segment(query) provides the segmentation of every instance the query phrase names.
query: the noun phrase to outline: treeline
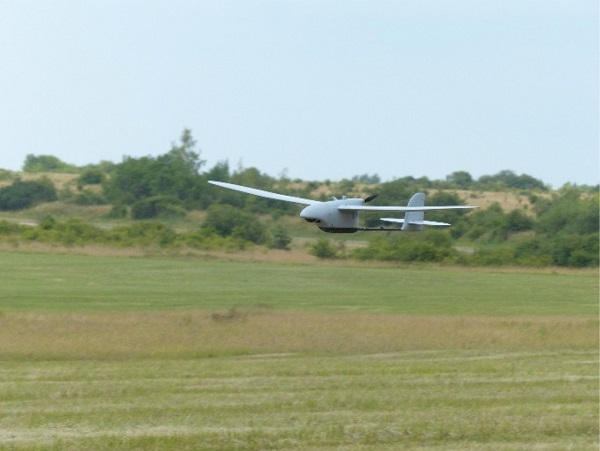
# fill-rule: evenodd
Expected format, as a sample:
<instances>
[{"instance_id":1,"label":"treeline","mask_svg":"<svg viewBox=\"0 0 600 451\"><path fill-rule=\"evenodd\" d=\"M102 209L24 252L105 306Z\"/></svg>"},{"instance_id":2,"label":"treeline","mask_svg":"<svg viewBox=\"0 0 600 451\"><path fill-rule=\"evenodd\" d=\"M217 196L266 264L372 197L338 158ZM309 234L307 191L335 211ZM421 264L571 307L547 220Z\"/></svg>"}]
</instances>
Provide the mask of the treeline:
<instances>
[{"instance_id":1,"label":"treeline","mask_svg":"<svg viewBox=\"0 0 600 451\"><path fill-rule=\"evenodd\" d=\"M534 198L534 217L517 210L506 212L496 203L484 209L479 209L466 215L454 212L439 213L436 219L453 222L453 226L448 231L428 230L422 233L390 233L378 235L371 239L366 247L350 251L336 246L325 238L314 244L311 250L314 255L324 258L355 258L363 260L375 260L413 262L435 262L474 265L568 266L573 267L599 266L599 194L584 197L574 188L566 188L548 197Z\"/></svg>"},{"instance_id":2,"label":"treeline","mask_svg":"<svg viewBox=\"0 0 600 451\"><path fill-rule=\"evenodd\" d=\"M598 197L583 200L574 196L571 191L558 195L554 202L546 201L544 206L535 206L541 210L536 220L516 210L506 213L497 203L459 219L448 232L429 231L409 237L399 236L379 237L371 241L366 248L355 250L352 256L361 259L408 261L430 261L479 265L568 266L574 267L599 266ZM468 239L462 241L469 244L472 252L458 251L462 237Z\"/></svg>"},{"instance_id":3,"label":"treeline","mask_svg":"<svg viewBox=\"0 0 600 451\"><path fill-rule=\"evenodd\" d=\"M24 172L66 172L79 174L75 188L68 187L53 194L49 191L41 195L42 187L16 180L13 186L0 189L0 210L27 208L38 202L49 201L55 197L62 201L83 205L110 204L114 206L112 213L113 217L129 216L134 219L145 219L166 216L180 216L193 209L205 209L214 204L227 204L256 213L289 214L296 212L293 205L222 190L210 186L206 182L211 179L256 187L262 189L283 191L289 194L309 198L321 185L326 185L332 195L362 195L366 192L380 194L375 203L405 203L413 192L427 190L463 190L488 191L517 190L523 192L548 192L548 187L540 180L526 174L519 175L509 170L504 170L494 175L484 175L475 180L467 171L455 171L442 180L431 180L426 177L417 178L409 176L382 183L377 174L362 174L338 182L290 180L285 174L277 178L260 172L257 168L238 168L233 172L227 161L221 162L206 170L190 130L184 129L178 143L173 143L169 151L156 157L148 156L138 158L126 157L120 163L102 162L79 167L66 163L51 155L27 155L23 167ZM597 193L598 187L574 186L579 192ZM324 201L327 195L322 192L317 197ZM441 198L428 198L429 202L445 200ZM10 177L5 170L0 179ZM51 183L46 180L43 185L49 188Z\"/></svg>"},{"instance_id":4,"label":"treeline","mask_svg":"<svg viewBox=\"0 0 600 451\"><path fill-rule=\"evenodd\" d=\"M284 228L268 229L256 215L278 216L298 213L295 205L216 188L208 184L208 180L219 180L297 196L326 200L328 196L379 194L372 204L403 205L417 191L429 191L427 203L440 205L468 203L456 193L466 190L475 194L479 191L512 191L528 197L530 207L506 211L498 204L471 212L450 211L427 214L429 219L452 223L450 230L411 234L368 235L369 246L351 252L338 248L323 238L312 251L317 256L406 261L429 261L476 264L502 264L588 266L598 265L598 186L566 185L554 192L540 180L526 174L519 175L507 170L473 179L467 171L455 171L442 180L431 180L426 177L402 177L382 184L377 174L363 174L336 182L326 180L322 182L293 180L284 175L272 177L254 168L238 168L233 171L225 160L207 169L190 131L184 130L179 140L163 156L126 157L119 163L103 162L78 168L49 155L28 155L23 166L25 172L66 172L77 174L75 183L58 190L48 178L24 181L5 170L0 170L0 178L11 182L0 189L0 210L16 210L28 208L42 202L60 201L82 205L112 205L108 217L141 220L185 216L189 210L207 210L206 222L201 226L203 241L224 244L220 239L285 248L291 239ZM87 239L100 243L132 243L139 246L146 242L122 240L122 230L94 231L87 225L58 222L47 228L10 229L6 224L0 233L27 239L65 243L72 238L78 243ZM365 214L364 219L368 226L380 225L379 214ZM160 245L169 233L160 238L152 234L152 243ZM182 244L188 239L175 233L174 243ZM79 235L77 230L91 231Z\"/></svg>"}]
</instances>

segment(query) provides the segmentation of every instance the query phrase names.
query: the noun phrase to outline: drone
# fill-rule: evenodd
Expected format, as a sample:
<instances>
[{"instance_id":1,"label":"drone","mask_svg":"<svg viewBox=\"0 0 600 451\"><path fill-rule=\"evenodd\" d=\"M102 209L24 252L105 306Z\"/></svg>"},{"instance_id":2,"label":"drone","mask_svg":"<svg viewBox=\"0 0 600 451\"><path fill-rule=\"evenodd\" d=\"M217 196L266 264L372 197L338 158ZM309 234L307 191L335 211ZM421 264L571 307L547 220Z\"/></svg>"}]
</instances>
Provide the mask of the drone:
<instances>
[{"instance_id":1,"label":"drone","mask_svg":"<svg viewBox=\"0 0 600 451\"><path fill-rule=\"evenodd\" d=\"M225 188L266 198L299 204L307 206L300 213L300 217L310 223L314 223L323 231L331 233L353 233L359 231L421 231L427 226L451 226L448 223L424 220L424 212L435 210L460 210L477 208L477 206L461 205L439 206L425 206L425 194L420 192L414 194L410 199L406 207L398 206L370 206L364 205L373 200L377 195L371 195L365 198L346 198L345 196L340 199L334 198L329 201L320 201L280 194L230 183L210 180L208 183ZM362 211L405 212L405 218L380 218L381 221L403 225L400 227L360 227L358 214Z\"/></svg>"}]
</instances>

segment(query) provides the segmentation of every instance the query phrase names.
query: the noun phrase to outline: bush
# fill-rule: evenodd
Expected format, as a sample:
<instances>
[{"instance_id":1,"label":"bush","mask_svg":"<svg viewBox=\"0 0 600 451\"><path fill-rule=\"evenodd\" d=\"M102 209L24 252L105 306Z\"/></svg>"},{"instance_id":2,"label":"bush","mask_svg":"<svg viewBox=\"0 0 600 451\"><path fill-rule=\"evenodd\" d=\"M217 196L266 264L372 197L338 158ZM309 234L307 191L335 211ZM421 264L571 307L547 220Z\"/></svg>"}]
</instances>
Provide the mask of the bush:
<instances>
[{"instance_id":1,"label":"bush","mask_svg":"<svg viewBox=\"0 0 600 451\"><path fill-rule=\"evenodd\" d=\"M184 244L190 247L201 249L212 249L216 248L228 250L242 250L246 248L248 241L230 236L224 237L213 232L207 229L202 229L195 231L186 233L181 237Z\"/></svg>"},{"instance_id":2,"label":"bush","mask_svg":"<svg viewBox=\"0 0 600 451\"><path fill-rule=\"evenodd\" d=\"M53 216L49 215L48 215L39 223L39 227L44 230L50 230L56 227L57 223Z\"/></svg>"},{"instance_id":3,"label":"bush","mask_svg":"<svg viewBox=\"0 0 600 451\"><path fill-rule=\"evenodd\" d=\"M309 252L313 255L319 258L330 258L330 259L338 257L337 251L329 239L325 238L321 238L311 245Z\"/></svg>"},{"instance_id":4,"label":"bush","mask_svg":"<svg viewBox=\"0 0 600 451\"><path fill-rule=\"evenodd\" d=\"M517 232L524 231L532 229L533 225L533 219L526 215L522 211L514 209L508 214L506 218L508 231L513 232Z\"/></svg>"},{"instance_id":5,"label":"bush","mask_svg":"<svg viewBox=\"0 0 600 451\"><path fill-rule=\"evenodd\" d=\"M5 180L11 180L14 178L14 174L9 170L4 169L0 169L0 180L4 181Z\"/></svg>"},{"instance_id":6,"label":"bush","mask_svg":"<svg viewBox=\"0 0 600 451\"><path fill-rule=\"evenodd\" d=\"M23 229L26 226L22 226L5 220L1 220L3 221L0 221L0 236L4 236L13 235L19 234Z\"/></svg>"},{"instance_id":7,"label":"bush","mask_svg":"<svg viewBox=\"0 0 600 451\"><path fill-rule=\"evenodd\" d=\"M138 246L156 245L157 244L164 247L176 244L177 236L174 230L164 224L159 222L150 221L142 223L135 223L129 226L116 227L106 233L106 241L112 244L117 244L123 246L129 246L133 245Z\"/></svg>"},{"instance_id":8,"label":"bush","mask_svg":"<svg viewBox=\"0 0 600 451\"><path fill-rule=\"evenodd\" d=\"M106 204L107 202L104 196L100 193L95 192L89 189L84 189L83 191L73 196L71 201L78 205L99 205Z\"/></svg>"},{"instance_id":9,"label":"bush","mask_svg":"<svg viewBox=\"0 0 600 451\"><path fill-rule=\"evenodd\" d=\"M186 212L177 199L166 196L155 196L140 200L133 204L131 208L131 214L133 219L148 219L155 218L159 216L164 217L185 216Z\"/></svg>"},{"instance_id":10,"label":"bush","mask_svg":"<svg viewBox=\"0 0 600 451\"><path fill-rule=\"evenodd\" d=\"M78 179L77 182L78 186L93 184L99 184L103 183L106 177L104 173L99 169L95 168L91 168L84 171Z\"/></svg>"},{"instance_id":11,"label":"bush","mask_svg":"<svg viewBox=\"0 0 600 451\"><path fill-rule=\"evenodd\" d=\"M36 181L23 181L19 179L11 184L0 189L0 210L17 210L27 208L44 201L55 201L57 198L55 187L49 179L43 179Z\"/></svg>"},{"instance_id":12,"label":"bush","mask_svg":"<svg viewBox=\"0 0 600 451\"><path fill-rule=\"evenodd\" d=\"M95 243L102 242L107 232L86 223L78 219L72 218L64 222L60 223L48 216L36 227L27 227L22 231L21 236L24 240L38 241L68 245L81 245L93 242Z\"/></svg>"},{"instance_id":13,"label":"bush","mask_svg":"<svg viewBox=\"0 0 600 451\"><path fill-rule=\"evenodd\" d=\"M457 252L450 247L451 240L444 232L434 231L430 231L423 234L412 235L404 234L401 236L379 237L372 240L367 247L354 250L352 254L355 258L363 260L369 259L395 261L412 262L439 262L456 257Z\"/></svg>"},{"instance_id":14,"label":"bush","mask_svg":"<svg viewBox=\"0 0 600 451\"><path fill-rule=\"evenodd\" d=\"M270 238L267 244L270 248L286 250L290 248L288 246L291 241L291 238L287 232L287 230L281 225L277 225L271 230Z\"/></svg>"},{"instance_id":15,"label":"bush","mask_svg":"<svg viewBox=\"0 0 600 451\"><path fill-rule=\"evenodd\" d=\"M128 213L128 210L126 206L119 204L115 205L113 205L111 209L106 216L109 218L114 219L121 219L126 217Z\"/></svg>"},{"instance_id":16,"label":"bush","mask_svg":"<svg viewBox=\"0 0 600 451\"><path fill-rule=\"evenodd\" d=\"M127 226L121 226L108 230L102 229L74 218L61 222L57 221L51 216L46 216L36 227L23 226L5 221L0 221L0 240L9 241L16 243L22 240L33 241L71 246L78 246L90 244L108 245L122 247L138 246L142 247L155 246L174 248L184 245L202 249L217 249L236 250L243 249L247 246L248 241L233 236L223 237L206 229L178 234L164 223L149 221L142 223L137 222Z\"/></svg>"},{"instance_id":17,"label":"bush","mask_svg":"<svg viewBox=\"0 0 600 451\"><path fill-rule=\"evenodd\" d=\"M260 244L266 242L266 231L265 227L260 221L258 217L252 214L228 205L212 205L207 211L207 215L202 227L205 229L213 231L219 235L224 236L231 236Z\"/></svg>"},{"instance_id":18,"label":"bush","mask_svg":"<svg viewBox=\"0 0 600 451\"><path fill-rule=\"evenodd\" d=\"M77 172L77 167L73 165L65 163L55 156L49 155L38 155L28 154L23 165L23 171L28 172Z\"/></svg>"}]
</instances>

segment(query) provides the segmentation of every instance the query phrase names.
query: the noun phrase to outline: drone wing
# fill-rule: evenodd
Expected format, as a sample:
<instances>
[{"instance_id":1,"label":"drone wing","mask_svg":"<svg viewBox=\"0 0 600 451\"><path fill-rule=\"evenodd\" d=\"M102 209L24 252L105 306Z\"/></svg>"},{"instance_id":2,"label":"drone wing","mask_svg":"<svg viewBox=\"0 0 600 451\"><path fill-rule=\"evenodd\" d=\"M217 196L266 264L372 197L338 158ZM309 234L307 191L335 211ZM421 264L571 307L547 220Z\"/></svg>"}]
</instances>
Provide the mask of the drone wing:
<instances>
[{"instance_id":1,"label":"drone wing","mask_svg":"<svg viewBox=\"0 0 600 451\"><path fill-rule=\"evenodd\" d=\"M300 204L307 205L316 204L321 202L317 201L293 196L284 195L267 191L262 190L229 183L216 181L208 181L208 183L225 188L250 194L266 198L278 200Z\"/></svg>"},{"instance_id":2,"label":"drone wing","mask_svg":"<svg viewBox=\"0 0 600 451\"><path fill-rule=\"evenodd\" d=\"M479 208L476 206L461 205L445 206L405 206L407 207L399 206L375 206L353 205L340 205L337 210L346 211L387 211L410 212L415 212L435 210L447 210L470 209Z\"/></svg>"},{"instance_id":3,"label":"drone wing","mask_svg":"<svg viewBox=\"0 0 600 451\"><path fill-rule=\"evenodd\" d=\"M442 222L422 220L418 221L408 221L408 223L412 225L423 226L449 226L452 224ZM406 223L405 219L397 218L380 218L381 221L397 223Z\"/></svg>"}]
</instances>

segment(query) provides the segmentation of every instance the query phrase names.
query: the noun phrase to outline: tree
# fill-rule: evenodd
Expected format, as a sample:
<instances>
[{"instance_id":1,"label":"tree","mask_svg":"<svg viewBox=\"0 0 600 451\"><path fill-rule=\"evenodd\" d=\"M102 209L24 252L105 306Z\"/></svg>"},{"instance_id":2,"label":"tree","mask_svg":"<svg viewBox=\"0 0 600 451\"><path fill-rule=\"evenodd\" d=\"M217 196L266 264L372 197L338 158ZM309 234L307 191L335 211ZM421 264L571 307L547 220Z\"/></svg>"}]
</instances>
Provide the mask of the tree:
<instances>
[{"instance_id":1,"label":"tree","mask_svg":"<svg viewBox=\"0 0 600 451\"><path fill-rule=\"evenodd\" d=\"M460 188L467 188L473 181L472 177L469 172L463 171L456 171L446 176L446 181Z\"/></svg>"},{"instance_id":2,"label":"tree","mask_svg":"<svg viewBox=\"0 0 600 451\"><path fill-rule=\"evenodd\" d=\"M156 196L142 199L134 203L131 208L131 215L133 219L145 219L154 218L159 216L166 217L185 216L185 209L181 207L180 202L176 199L166 196Z\"/></svg>"},{"instance_id":3,"label":"tree","mask_svg":"<svg viewBox=\"0 0 600 451\"><path fill-rule=\"evenodd\" d=\"M0 188L0 210L15 210L27 208L40 202L55 201L57 197L55 188L52 182L48 178L35 181L24 181L17 179L10 185Z\"/></svg>"},{"instance_id":4,"label":"tree","mask_svg":"<svg viewBox=\"0 0 600 451\"><path fill-rule=\"evenodd\" d=\"M155 158L150 156L138 158L127 157L115 167L111 178L105 185L105 190L109 199L116 203L131 204L145 198L160 196L172 197L183 203L187 209L199 205L203 194L207 189L205 180L198 172L204 163L195 149L195 142L189 130L185 129L182 134L180 144L173 144L170 151Z\"/></svg>"},{"instance_id":5,"label":"tree","mask_svg":"<svg viewBox=\"0 0 600 451\"><path fill-rule=\"evenodd\" d=\"M79 177L77 181L78 186L81 186L89 184L100 184L104 181L106 177L103 171L97 168L89 168L84 171Z\"/></svg>"},{"instance_id":6,"label":"tree","mask_svg":"<svg viewBox=\"0 0 600 451\"><path fill-rule=\"evenodd\" d=\"M199 152L196 152L196 140L192 137L191 130L186 128L182 132L179 145L173 143L170 150L167 155L171 158L181 163L190 173L197 174L201 167L205 164L206 160L201 160Z\"/></svg>"},{"instance_id":7,"label":"tree","mask_svg":"<svg viewBox=\"0 0 600 451\"><path fill-rule=\"evenodd\" d=\"M545 190L547 189L543 182L529 175L525 174L518 175L510 170L503 170L494 175L486 175L482 176L478 179L478 183L484 185L495 185L502 187L521 189L536 189Z\"/></svg>"},{"instance_id":8,"label":"tree","mask_svg":"<svg viewBox=\"0 0 600 451\"><path fill-rule=\"evenodd\" d=\"M204 174L207 180L213 180L227 182L230 178L230 173L229 164L227 160L223 160L225 161L220 161L215 164L216 165Z\"/></svg>"},{"instance_id":9,"label":"tree","mask_svg":"<svg viewBox=\"0 0 600 451\"><path fill-rule=\"evenodd\" d=\"M51 155L40 155L28 154L23 165L23 172L76 172L77 168L73 165L67 164L56 157Z\"/></svg>"},{"instance_id":10,"label":"tree","mask_svg":"<svg viewBox=\"0 0 600 451\"><path fill-rule=\"evenodd\" d=\"M463 199L455 193L444 191L438 191L426 199L426 205L436 205L440 206L447 205L461 205L465 203ZM436 221L446 222L454 225L458 220L460 218L468 212L467 210L441 210L439 211L433 211L426 214L426 218Z\"/></svg>"},{"instance_id":11,"label":"tree","mask_svg":"<svg viewBox=\"0 0 600 451\"><path fill-rule=\"evenodd\" d=\"M353 181L362 183L367 184L379 184L381 181L379 176L375 172L372 176L366 173L361 175L356 175L352 177Z\"/></svg>"}]
</instances>

